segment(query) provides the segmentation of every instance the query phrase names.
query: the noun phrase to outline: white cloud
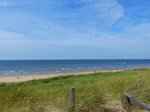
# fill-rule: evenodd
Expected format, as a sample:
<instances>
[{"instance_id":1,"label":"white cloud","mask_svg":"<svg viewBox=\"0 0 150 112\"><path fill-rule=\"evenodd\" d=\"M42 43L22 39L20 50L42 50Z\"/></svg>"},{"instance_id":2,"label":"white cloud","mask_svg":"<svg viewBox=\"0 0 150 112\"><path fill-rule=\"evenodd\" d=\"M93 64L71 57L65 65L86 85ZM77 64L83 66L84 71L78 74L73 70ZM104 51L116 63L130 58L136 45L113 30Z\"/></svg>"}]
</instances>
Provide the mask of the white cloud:
<instances>
[{"instance_id":1,"label":"white cloud","mask_svg":"<svg viewBox=\"0 0 150 112\"><path fill-rule=\"evenodd\" d=\"M134 25L130 26L130 28L126 29L131 32L144 34L144 33L148 36L150 36L146 34L150 34L150 23L146 22L148 23L143 22L145 23L141 23Z\"/></svg>"},{"instance_id":2,"label":"white cloud","mask_svg":"<svg viewBox=\"0 0 150 112\"><path fill-rule=\"evenodd\" d=\"M145 24L136 26L132 28L132 31L126 31L126 33L121 32L119 33L111 33L106 31L102 31L95 28L93 33L92 28L92 27L87 26L86 30L89 29L88 31L82 32L80 30L75 30L62 25L60 25L56 22L49 20L45 20L39 17L32 15L34 16L22 13L13 14L15 13L11 12L12 16L12 17L2 15L3 18L1 24L4 27L7 26L8 28L3 28L8 30L11 26L11 28L16 30L17 31L15 32L3 30L0 30L0 44L22 44L31 45L39 46L37 45L48 46L84 46L101 47L105 47L109 48L114 47L114 48L128 46L139 46L143 45L139 42L143 42L145 41L139 38L144 35L143 33L139 36L133 37L129 34L128 33L134 34L133 32L143 29L148 29L149 25ZM104 19L104 21L109 21L111 24L116 22L123 14L123 7L115 0L106 0L105 2L102 0L89 0L84 3L88 3L88 7L90 7L95 8L97 12L98 10L99 15L96 15L100 18ZM140 39L136 41L135 42L136 38ZM7 25L8 21L9 22L8 26ZM92 2L91 4L89 3Z\"/></svg>"},{"instance_id":3,"label":"white cloud","mask_svg":"<svg viewBox=\"0 0 150 112\"><path fill-rule=\"evenodd\" d=\"M22 45L28 46L32 45L30 46L35 45L39 45L44 44L44 41L42 41L38 39L36 39L36 40L31 38L26 35L16 32L7 30L1 30L0 28L0 44L1 48L3 46L13 46L11 47L16 46L14 47Z\"/></svg>"},{"instance_id":4,"label":"white cloud","mask_svg":"<svg viewBox=\"0 0 150 112\"><path fill-rule=\"evenodd\" d=\"M1 42L3 40L16 40L20 38L23 38L24 36L15 32L11 31L5 30L0 29L0 38Z\"/></svg>"},{"instance_id":5,"label":"white cloud","mask_svg":"<svg viewBox=\"0 0 150 112\"><path fill-rule=\"evenodd\" d=\"M88 6L88 7L93 8L94 12L95 10L97 14L96 15L96 19L98 19L104 22L111 24L115 23L115 22L121 18L124 14L124 9L122 5L116 0L80 0L85 2L84 3Z\"/></svg>"},{"instance_id":6,"label":"white cloud","mask_svg":"<svg viewBox=\"0 0 150 112\"><path fill-rule=\"evenodd\" d=\"M77 0L77 1L74 1L74 4L72 3L70 4L70 0L64 0L62 1L62 0L58 0L59 1L51 0L49 1L49 0L44 0L42 2L40 0L24 0L23 1L22 0L20 1L20 0L0 0L0 4L1 6L7 6L7 5L26 5L29 6L29 5L36 5L36 6L39 6L39 5L48 5L50 8L49 10L50 12L52 11L53 12L55 13L56 10L57 10L58 7L62 8L63 10L65 7L69 6L69 7L72 7L72 6L69 6L68 6L73 4L73 5L77 5L77 4L81 7L78 7L78 12L75 11L75 12L69 11L73 9L68 9L68 11L67 12L65 12L66 16L69 14L70 17L72 16L75 17L75 21L77 21L78 18L79 20L83 19L83 21L87 21L90 22L89 19L91 19L91 22L98 21L102 23L109 24L111 25L113 24L118 20L124 15L124 9L123 6L117 0ZM69 4L69 5L66 6L66 4ZM83 16L84 18L81 18ZM70 18L70 19L73 19L73 18ZM82 5L80 6L80 4ZM80 12L82 12L81 14ZM74 20L71 20L74 21Z\"/></svg>"},{"instance_id":7,"label":"white cloud","mask_svg":"<svg viewBox=\"0 0 150 112\"><path fill-rule=\"evenodd\" d=\"M121 4L118 3L117 0L107 0L103 1L105 0L100 0L98 4L95 5L95 7L99 9L101 14L101 18L105 21L107 21L113 23L114 23L121 18L124 14L124 10Z\"/></svg>"},{"instance_id":8,"label":"white cloud","mask_svg":"<svg viewBox=\"0 0 150 112\"><path fill-rule=\"evenodd\" d=\"M59 32L57 28L58 35L56 32L51 31L49 33L47 29L45 33L44 31L42 34L37 29L37 36L39 33L41 37L43 33L45 38L33 38L27 37L27 35L20 34L15 32L3 30L0 30L0 45L11 46L21 46L19 45L28 46L38 46L36 47L43 46L48 46L46 47L55 46L83 46L100 47L107 47L116 46L116 47L120 45L122 41L122 39L116 38L115 39L112 35L101 32L101 35L98 35L96 36L90 33L83 33L74 31L67 29L66 30L59 28ZM56 29L55 28L54 24L53 26L47 27L48 28L51 30L51 28L54 29L52 28ZM35 33L34 35L36 35Z\"/></svg>"},{"instance_id":9,"label":"white cloud","mask_svg":"<svg viewBox=\"0 0 150 112\"><path fill-rule=\"evenodd\" d=\"M110 33L102 31L88 32L83 32L77 31L70 29L65 28L60 26L56 24L49 23L48 21L42 21L40 18L40 22L36 24L36 29L32 30L32 34L28 36L29 35L22 34L15 32L3 30L0 30L0 45L14 45L16 46L21 44L25 46L38 46L36 47L43 46L49 47L54 46L79 46L98 47L102 47L111 48L111 47L115 48L127 46L140 46L144 44L139 42L144 41L144 40L139 38L139 36L135 37L131 37L131 36L125 33L119 32L121 33ZM135 41L136 39L137 37L139 41ZM34 35L34 39L33 37Z\"/></svg>"}]
</instances>

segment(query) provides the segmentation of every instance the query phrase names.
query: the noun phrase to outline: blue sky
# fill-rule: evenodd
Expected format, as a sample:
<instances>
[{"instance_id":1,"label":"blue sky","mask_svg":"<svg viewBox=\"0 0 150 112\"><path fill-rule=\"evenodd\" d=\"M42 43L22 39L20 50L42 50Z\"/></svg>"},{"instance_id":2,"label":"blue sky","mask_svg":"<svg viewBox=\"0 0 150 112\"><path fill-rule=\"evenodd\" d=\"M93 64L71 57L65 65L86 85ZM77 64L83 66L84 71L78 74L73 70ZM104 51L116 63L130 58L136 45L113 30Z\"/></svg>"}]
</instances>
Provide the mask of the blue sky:
<instances>
[{"instance_id":1,"label":"blue sky","mask_svg":"<svg viewBox=\"0 0 150 112\"><path fill-rule=\"evenodd\" d=\"M0 0L0 59L131 59L135 59L140 58L145 59L150 58L150 0Z\"/></svg>"}]
</instances>

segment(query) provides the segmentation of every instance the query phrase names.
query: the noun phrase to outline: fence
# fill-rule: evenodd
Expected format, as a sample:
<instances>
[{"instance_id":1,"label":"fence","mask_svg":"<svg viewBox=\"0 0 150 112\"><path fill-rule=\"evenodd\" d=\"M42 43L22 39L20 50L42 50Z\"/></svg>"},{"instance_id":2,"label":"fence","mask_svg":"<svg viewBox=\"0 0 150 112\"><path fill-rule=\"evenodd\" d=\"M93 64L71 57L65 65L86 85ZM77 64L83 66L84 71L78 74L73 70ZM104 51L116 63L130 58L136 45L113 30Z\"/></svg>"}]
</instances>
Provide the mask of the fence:
<instances>
[{"instance_id":1,"label":"fence","mask_svg":"<svg viewBox=\"0 0 150 112\"><path fill-rule=\"evenodd\" d=\"M127 92L124 92L123 95L124 104L121 105L123 105L123 109L127 112L132 112L132 106L131 101L135 102L136 103L141 107L146 110L150 111L150 105L148 105L143 102L139 99ZM75 112L75 89L76 88L72 87L70 89L70 98L69 96L70 101L69 112ZM140 94L141 90L140 86L141 84L141 80L137 80L136 86L135 87L138 93L139 92Z\"/></svg>"},{"instance_id":2,"label":"fence","mask_svg":"<svg viewBox=\"0 0 150 112\"><path fill-rule=\"evenodd\" d=\"M122 108L124 108L126 112L132 112L132 108L131 101L134 101L136 103L144 109L150 111L150 105L148 105L143 102L137 98L130 94L125 92L123 95L124 95L125 107Z\"/></svg>"},{"instance_id":3,"label":"fence","mask_svg":"<svg viewBox=\"0 0 150 112\"><path fill-rule=\"evenodd\" d=\"M132 106L131 101L135 102L137 104L144 109L150 111L150 105L148 105L143 102L139 99L127 92L124 92L123 95L124 100L123 98L124 102L125 103L121 105L123 105L123 109L127 112L132 112ZM141 84L141 80L137 80L136 86L135 87L138 93L139 92L140 94L141 90L141 86L140 88Z\"/></svg>"}]
</instances>

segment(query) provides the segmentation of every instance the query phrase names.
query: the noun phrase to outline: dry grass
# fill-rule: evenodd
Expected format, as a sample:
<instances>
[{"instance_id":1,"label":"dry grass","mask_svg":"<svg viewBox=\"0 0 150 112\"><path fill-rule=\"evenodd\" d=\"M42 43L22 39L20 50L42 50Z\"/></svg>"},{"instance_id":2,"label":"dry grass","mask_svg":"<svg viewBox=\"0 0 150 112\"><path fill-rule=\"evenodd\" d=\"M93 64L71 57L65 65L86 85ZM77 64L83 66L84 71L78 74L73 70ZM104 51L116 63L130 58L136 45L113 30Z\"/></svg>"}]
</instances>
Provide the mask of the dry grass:
<instances>
[{"instance_id":1,"label":"dry grass","mask_svg":"<svg viewBox=\"0 0 150 112\"><path fill-rule=\"evenodd\" d=\"M80 112L119 112L121 111L121 107L120 102L121 96L124 91L128 91L139 98L140 98L147 103L150 103L150 86L149 88L150 82L150 71L149 69L145 69L143 70L129 70L120 72L100 73L91 74L89 75L71 76L55 77L57 78L47 79L37 80L19 83L7 84L1 84L0 87L0 108L1 112L55 112L53 111L60 112L66 112L68 109L69 99L68 101L69 94L69 90L70 86L75 86L76 90L76 110ZM142 81L142 91L144 91L140 94L136 93L135 86L137 79L141 79Z\"/></svg>"}]
</instances>

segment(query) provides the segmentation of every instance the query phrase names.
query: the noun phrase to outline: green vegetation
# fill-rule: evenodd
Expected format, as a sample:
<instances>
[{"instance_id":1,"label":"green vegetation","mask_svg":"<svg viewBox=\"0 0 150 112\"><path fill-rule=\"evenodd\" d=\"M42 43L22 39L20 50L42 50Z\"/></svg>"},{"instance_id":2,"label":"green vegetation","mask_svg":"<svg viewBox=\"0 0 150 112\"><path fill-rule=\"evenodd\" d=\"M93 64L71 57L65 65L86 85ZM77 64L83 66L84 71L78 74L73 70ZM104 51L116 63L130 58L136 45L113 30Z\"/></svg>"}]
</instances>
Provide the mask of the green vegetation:
<instances>
[{"instance_id":1,"label":"green vegetation","mask_svg":"<svg viewBox=\"0 0 150 112\"><path fill-rule=\"evenodd\" d=\"M3 112L66 112L68 108L69 102L69 90L70 86L75 86L76 90L76 110L80 112L118 112L121 110L120 99L121 101L121 96L124 91L128 91L132 93L134 95L138 97L147 103L150 103L150 86L149 88L150 82L150 70L146 69L147 70L129 70L120 72L98 73L88 75L72 76L62 76L50 79L35 80L31 81L18 83L0 84L0 111ZM135 89L135 85L137 80L138 79L142 80L142 90L141 94L137 93Z\"/></svg>"}]
</instances>

